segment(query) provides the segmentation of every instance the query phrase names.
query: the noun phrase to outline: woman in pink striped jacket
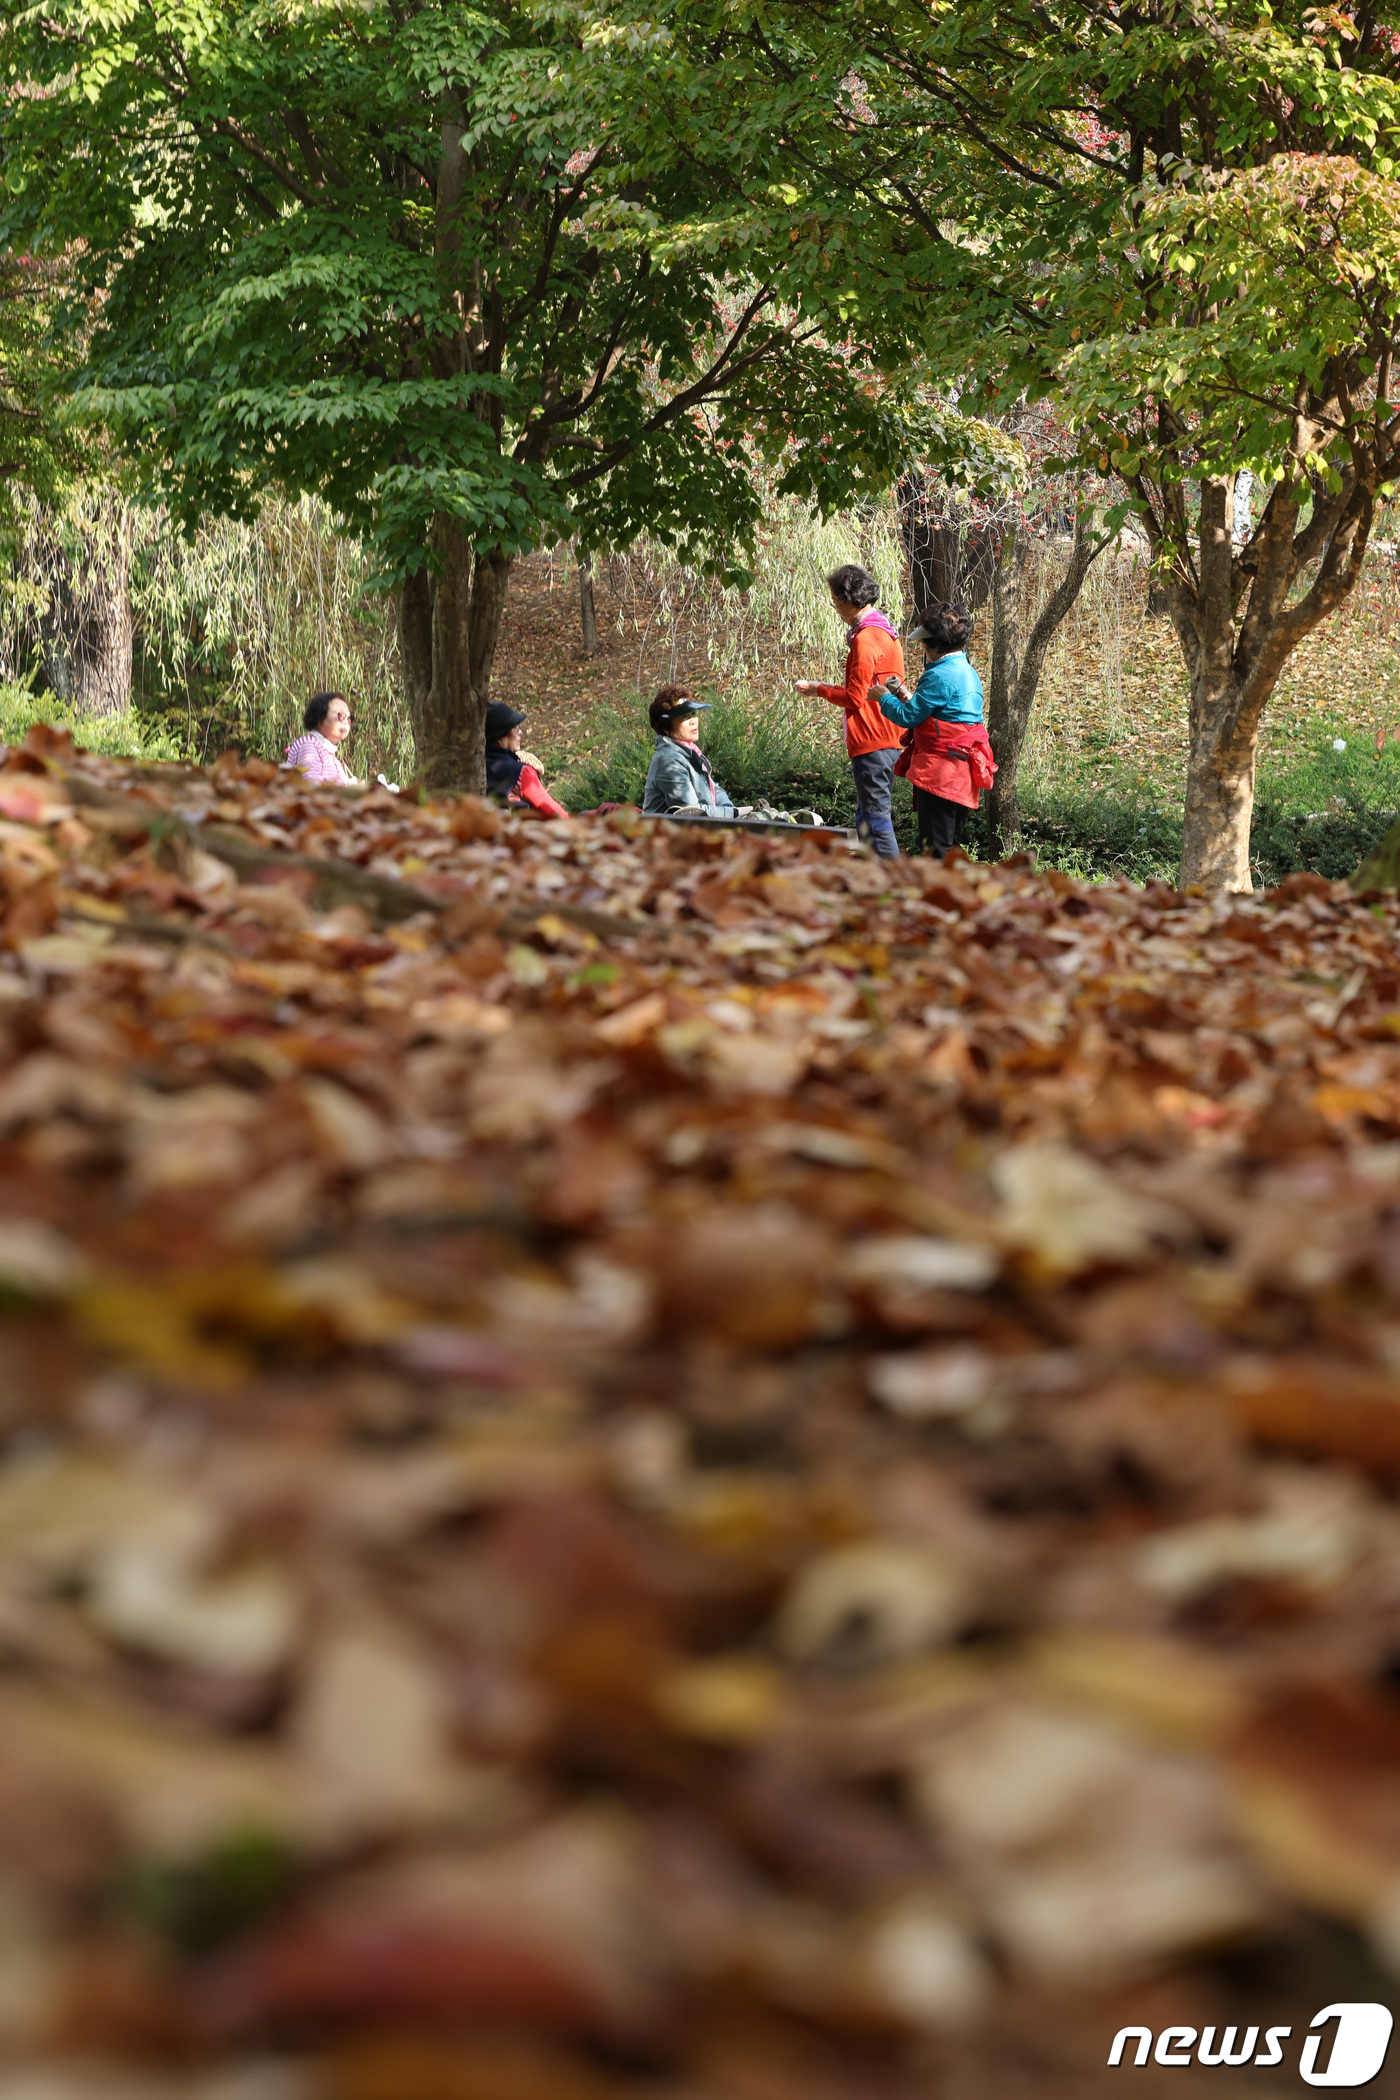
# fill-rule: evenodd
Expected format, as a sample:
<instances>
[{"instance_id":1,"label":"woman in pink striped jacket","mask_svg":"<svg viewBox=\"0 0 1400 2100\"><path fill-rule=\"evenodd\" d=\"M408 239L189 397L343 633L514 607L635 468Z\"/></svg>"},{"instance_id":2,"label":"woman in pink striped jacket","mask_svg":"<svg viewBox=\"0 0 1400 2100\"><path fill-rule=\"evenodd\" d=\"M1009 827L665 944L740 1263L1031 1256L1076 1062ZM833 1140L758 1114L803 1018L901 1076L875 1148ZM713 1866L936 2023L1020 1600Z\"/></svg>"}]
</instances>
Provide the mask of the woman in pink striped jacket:
<instances>
[{"instance_id":1,"label":"woman in pink striped jacket","mask_svg":"<svg viewBox=\"0 0 1400 2100\"><path fill-rule=\"evenodd\" d=\"M351 729L351 713L345 697L338 692L323 692L313 696L306 707L303 718L304 734L287 747L285 763L288 768L300 769L309 780L333 784L360 785L339 756L337 747L348 739Z\"/></svg>"}]
</instances>

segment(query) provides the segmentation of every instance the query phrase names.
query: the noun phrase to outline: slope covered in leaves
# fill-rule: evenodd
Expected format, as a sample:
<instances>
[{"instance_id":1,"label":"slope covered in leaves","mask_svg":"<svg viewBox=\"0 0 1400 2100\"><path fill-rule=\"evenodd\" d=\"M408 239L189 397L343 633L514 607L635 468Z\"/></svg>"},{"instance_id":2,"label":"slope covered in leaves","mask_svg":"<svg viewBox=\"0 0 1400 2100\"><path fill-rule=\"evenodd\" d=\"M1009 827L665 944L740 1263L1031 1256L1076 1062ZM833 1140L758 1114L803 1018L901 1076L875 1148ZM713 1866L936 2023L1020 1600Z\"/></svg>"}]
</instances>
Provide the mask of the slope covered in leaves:
<instances>
[{"instance_id":1,"label":"slope covered in leaves","mask_svg":"<svg viewBox=\"0 0 1400 2100\"><path fill-rule=\"evenodd\" d=\"M1400 1943L1400 990L1396 905L1300 877L1267 899L1221 903L954 862L887 867L821 839L711 834L619 816L548 827L464 803L331 794L263 765L146 769L88 756L39 731L0 765L0 2064L47 2066L43 2094L258 2100L902 2100L1096 2090L1119 2025L1304 2029L1323 2003L1384 1997ZM1294 2090L1296 2040L1253 2089Z\"/></svg>"}]
</instances>

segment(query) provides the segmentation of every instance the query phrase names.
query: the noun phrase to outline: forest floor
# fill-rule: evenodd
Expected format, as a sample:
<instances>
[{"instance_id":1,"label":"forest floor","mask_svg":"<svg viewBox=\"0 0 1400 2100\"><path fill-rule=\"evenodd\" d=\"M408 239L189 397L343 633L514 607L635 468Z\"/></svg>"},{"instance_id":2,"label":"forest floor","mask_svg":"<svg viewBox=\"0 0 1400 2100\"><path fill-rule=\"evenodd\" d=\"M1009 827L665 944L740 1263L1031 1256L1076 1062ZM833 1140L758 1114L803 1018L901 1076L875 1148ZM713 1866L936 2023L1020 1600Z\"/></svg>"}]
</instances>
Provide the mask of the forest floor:
<instances>
[{"instance_id":1,"label":"forest floor","mask_svg":"<svg viewBox=\"0 0 1400 2100\"><path fill-rule=\"evenodd\" d=\"M473 800L335 791L231 753L210 770L85 756L45 729L0 756L0 1980L2 2100L1089 2100L1115 2092L1114 2033L1278 2030L1295 2052L1320 2005L1389 2001L1398 1970L1400 1655L1400 902L1301 873L1268 897L1210 899L965 861L881 863L828 837L730 834L615 815L553 825ZM1250 2091L1296 2091L1291 2055ZM1172 2091L1216 2090L1187 2059Z\"/></svg>"}]
</instances>

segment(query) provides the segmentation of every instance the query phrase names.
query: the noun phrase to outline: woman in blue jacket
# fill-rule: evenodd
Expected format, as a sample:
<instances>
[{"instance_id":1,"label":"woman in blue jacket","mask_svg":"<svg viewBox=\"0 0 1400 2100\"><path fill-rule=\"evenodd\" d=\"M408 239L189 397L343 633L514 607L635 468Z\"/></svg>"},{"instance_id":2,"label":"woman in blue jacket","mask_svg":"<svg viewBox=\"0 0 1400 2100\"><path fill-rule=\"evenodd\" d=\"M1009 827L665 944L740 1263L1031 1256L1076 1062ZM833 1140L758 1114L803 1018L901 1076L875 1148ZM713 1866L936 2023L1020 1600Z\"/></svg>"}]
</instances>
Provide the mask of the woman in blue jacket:
<instances>
[{"instance_id":1,"label":"woman in blue jacket","mask_svg":"<svg viewBox=\"0 0 1400 2100\"><path fill-rule=\"evenodd\" d=\"M912 693L898 678L887 679L879 703L885 716L905 730L905 749L894 771L909 778L914 791L920 839L926 850L939 857L960 844L967 810L976 810L982 788L989 787L997 769L983 722L983 688L965 653L974 626L970 614L949 605L937 605L917 614L908 636L924 643L925 667Z\"/></svg>"}]
</instances>

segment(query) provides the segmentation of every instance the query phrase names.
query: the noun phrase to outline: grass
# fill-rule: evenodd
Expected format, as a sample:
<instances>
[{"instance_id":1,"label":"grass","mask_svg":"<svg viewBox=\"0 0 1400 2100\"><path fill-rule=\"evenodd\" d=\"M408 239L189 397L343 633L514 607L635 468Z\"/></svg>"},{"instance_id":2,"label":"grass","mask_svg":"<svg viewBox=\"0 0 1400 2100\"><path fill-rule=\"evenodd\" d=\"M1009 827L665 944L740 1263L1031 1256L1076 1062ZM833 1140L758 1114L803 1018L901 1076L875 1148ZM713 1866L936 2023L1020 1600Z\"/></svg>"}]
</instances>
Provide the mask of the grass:
<instances>
[{"instance_id":1,"label":"grass","mask_svg":"<svg viewBox=\"0 0 1400 2100\"><path fill-rule=\"evenodd\" d=\"M41 722L72 734L74 741L86 749L121 757L133 757L151 761L175 761L187 756L182 740L164 725L145 716L135 707L106 718L77 713L62 706L51 693L36 695L24 683L0 682L0 742L20 744L31 725Z\"/></svg>"},{"instance_id":2,"label":"grass","mask_svg":"<svg viewBox=\"0 0 1400 2100\"><path fill-rule=\"evenodd\" d=\"M1379 754L1364 729L1323 722L1308 749L1276 744L1260 770L1251 839L1256 884L1272 885L1299 868L1339 878L1350 874L1400 810L1400 745L1388 741ZM1181 807L1140 768L1091 744L1049 778L1043 762L1023 794L1023 845L1036 851L1038 863L1086 880L1176 881L1182 843ZM711 689L702 738L718 778L737 802L769 801L777 807L815 806L829 822L851 825L856 814L853 784L835 712L781 699L764 704ZM640 802L654 742L639 693L630 706L600 708L594 722L596 739L588 754L554 784L567 806L579 811L604 800ZM912 797L905 782L895 783L895 826L905 852L917 849ZM985 813L968 825L967 849L977 858L987 853ZM1334 737L1346 743L1344 753L1333 750Z\"/></svg>"}]
</instances>

